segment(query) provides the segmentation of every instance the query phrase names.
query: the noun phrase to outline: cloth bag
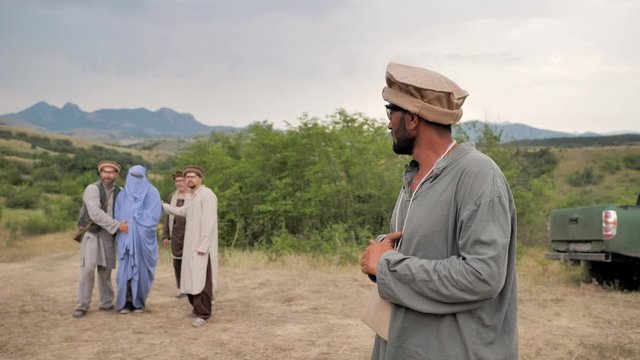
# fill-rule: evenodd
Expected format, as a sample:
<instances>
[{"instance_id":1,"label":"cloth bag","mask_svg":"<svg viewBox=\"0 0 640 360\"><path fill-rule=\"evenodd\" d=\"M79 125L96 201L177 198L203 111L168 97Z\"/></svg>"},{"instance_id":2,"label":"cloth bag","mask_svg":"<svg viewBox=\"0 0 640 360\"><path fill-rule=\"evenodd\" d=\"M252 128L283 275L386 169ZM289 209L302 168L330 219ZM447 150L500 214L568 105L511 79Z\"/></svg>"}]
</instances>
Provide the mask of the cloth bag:
<instances>
[{"instance_id":1,"label":"cloth bag","mask_svg":"<svg viewBox=\"0 0 640 360\"><path fill-rule=\"evenodd\" d=\"M88 223L83 226L78 226L74 232L73 236L73 240L74 240L79 243L81 242L83 238L85 233L86 233L93 223L93 221L89 221Z\"/></svg>"},{"instance_id":2,"label":"cloth bag","mask_svg":"<svg viewBox=\"0 0 640 360\"><path fill-rule=\"evenodd\" d=\"M386 341L388 340L390 322L391 318L392 304L388 301L381 298L378 291L377 286L373 288L365 307L361 320L375 332L379 336Z\"/></svg>"}]
</instances>

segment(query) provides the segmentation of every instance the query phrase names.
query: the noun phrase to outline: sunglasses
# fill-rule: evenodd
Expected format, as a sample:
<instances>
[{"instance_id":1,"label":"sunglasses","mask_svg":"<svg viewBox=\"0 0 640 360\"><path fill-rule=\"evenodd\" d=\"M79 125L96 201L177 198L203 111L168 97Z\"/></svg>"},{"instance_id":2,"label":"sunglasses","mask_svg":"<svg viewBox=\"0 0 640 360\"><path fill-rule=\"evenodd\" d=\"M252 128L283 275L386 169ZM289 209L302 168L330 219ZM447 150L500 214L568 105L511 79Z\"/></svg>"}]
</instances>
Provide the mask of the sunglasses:
<instances>
[{"instance_id":1,"label":"sunglasses","mask_svg":"<svg viewBox=\"0 0 640 360\"><path fill-rule=\"evenodd\" d=\"M385 104L386 112L387 116L389 120L391 120L392 114L393 112L398 111L402 111L406 112L406 110L396 105L392 104L387 104L386 106Z\"/></svg>"}]
</instances>

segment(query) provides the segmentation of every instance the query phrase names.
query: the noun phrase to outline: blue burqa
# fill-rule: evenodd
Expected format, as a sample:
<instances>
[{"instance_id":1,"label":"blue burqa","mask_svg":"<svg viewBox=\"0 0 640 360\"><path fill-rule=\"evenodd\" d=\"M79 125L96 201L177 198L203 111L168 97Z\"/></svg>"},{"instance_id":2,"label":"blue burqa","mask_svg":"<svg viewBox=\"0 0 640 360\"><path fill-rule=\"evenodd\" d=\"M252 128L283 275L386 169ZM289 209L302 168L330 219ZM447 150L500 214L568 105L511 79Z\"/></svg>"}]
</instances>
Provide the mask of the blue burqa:
<instances>
[{"instance_id":1,"label":"blue burqa","mask_svg":"<svg viewBox=\"0 0 640 360\"><path fill-rule=\"evenodd\" d=\"M127 177L124 190L119 193L115 203L114 218L120 222L126 221L128 225L128 234L119 232L117 236L118 246L118 257L117 286L116 309L120 310L126 307L131 307L144 310L147 297L152 286L158 255L156 228L162 213L162 203L158 190L146 179L146 169L138 164L130 168ZM130 296L128 300L127 293L128 283L130 283Z\"/></svg>"}]
</instances>

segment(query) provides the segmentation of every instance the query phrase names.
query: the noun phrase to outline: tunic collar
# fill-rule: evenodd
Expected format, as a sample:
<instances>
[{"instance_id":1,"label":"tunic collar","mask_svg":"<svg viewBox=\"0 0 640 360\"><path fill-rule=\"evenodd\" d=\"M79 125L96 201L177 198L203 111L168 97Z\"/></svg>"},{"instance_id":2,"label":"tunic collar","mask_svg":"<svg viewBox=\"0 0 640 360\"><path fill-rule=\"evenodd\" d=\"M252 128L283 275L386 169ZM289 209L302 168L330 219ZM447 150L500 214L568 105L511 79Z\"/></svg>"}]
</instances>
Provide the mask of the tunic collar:
<instances>
[{"instance_id":1,"label":"tunic collar","mask_svg":"<svg viewBox=\"0 0 640 360\"><path fill-rule=\"evenodd\" d=\"M432 173L426 181L431 182L436 178L450 165L454 163L461 158L467 153L475 148L474 143L462 143L464 144L459 144L438 162ZM403 182L405 189L409 190L409 184L412 180L417 172L418 172L419 166L418 162L412 159L405 168L403 176Z\"/></svg>"}]
</instances>

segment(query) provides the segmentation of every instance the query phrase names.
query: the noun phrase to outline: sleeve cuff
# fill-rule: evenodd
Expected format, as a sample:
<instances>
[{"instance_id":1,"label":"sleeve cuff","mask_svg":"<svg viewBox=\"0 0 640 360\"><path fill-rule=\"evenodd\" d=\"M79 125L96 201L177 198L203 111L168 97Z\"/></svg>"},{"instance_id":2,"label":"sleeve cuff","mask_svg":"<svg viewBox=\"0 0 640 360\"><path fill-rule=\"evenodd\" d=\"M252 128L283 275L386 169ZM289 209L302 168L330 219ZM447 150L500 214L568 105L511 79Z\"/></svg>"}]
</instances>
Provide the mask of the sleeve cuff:
<instances>
[{"instance_id":1,"label":"sleeve cuff","mask_svg":"<svg viewBox=\"0 0 640 360\"><path fill-rule=\"evenodd\" d=\"M381 256L377 265L376 270L376 274L378 290L380 297L383 299L389 300L391 298L389 288L387 285L388 280L390 280L389 270L388 266L391 261L401 258L403 255L396 251L388 251Z\"/></svg>"}]
</instances>

